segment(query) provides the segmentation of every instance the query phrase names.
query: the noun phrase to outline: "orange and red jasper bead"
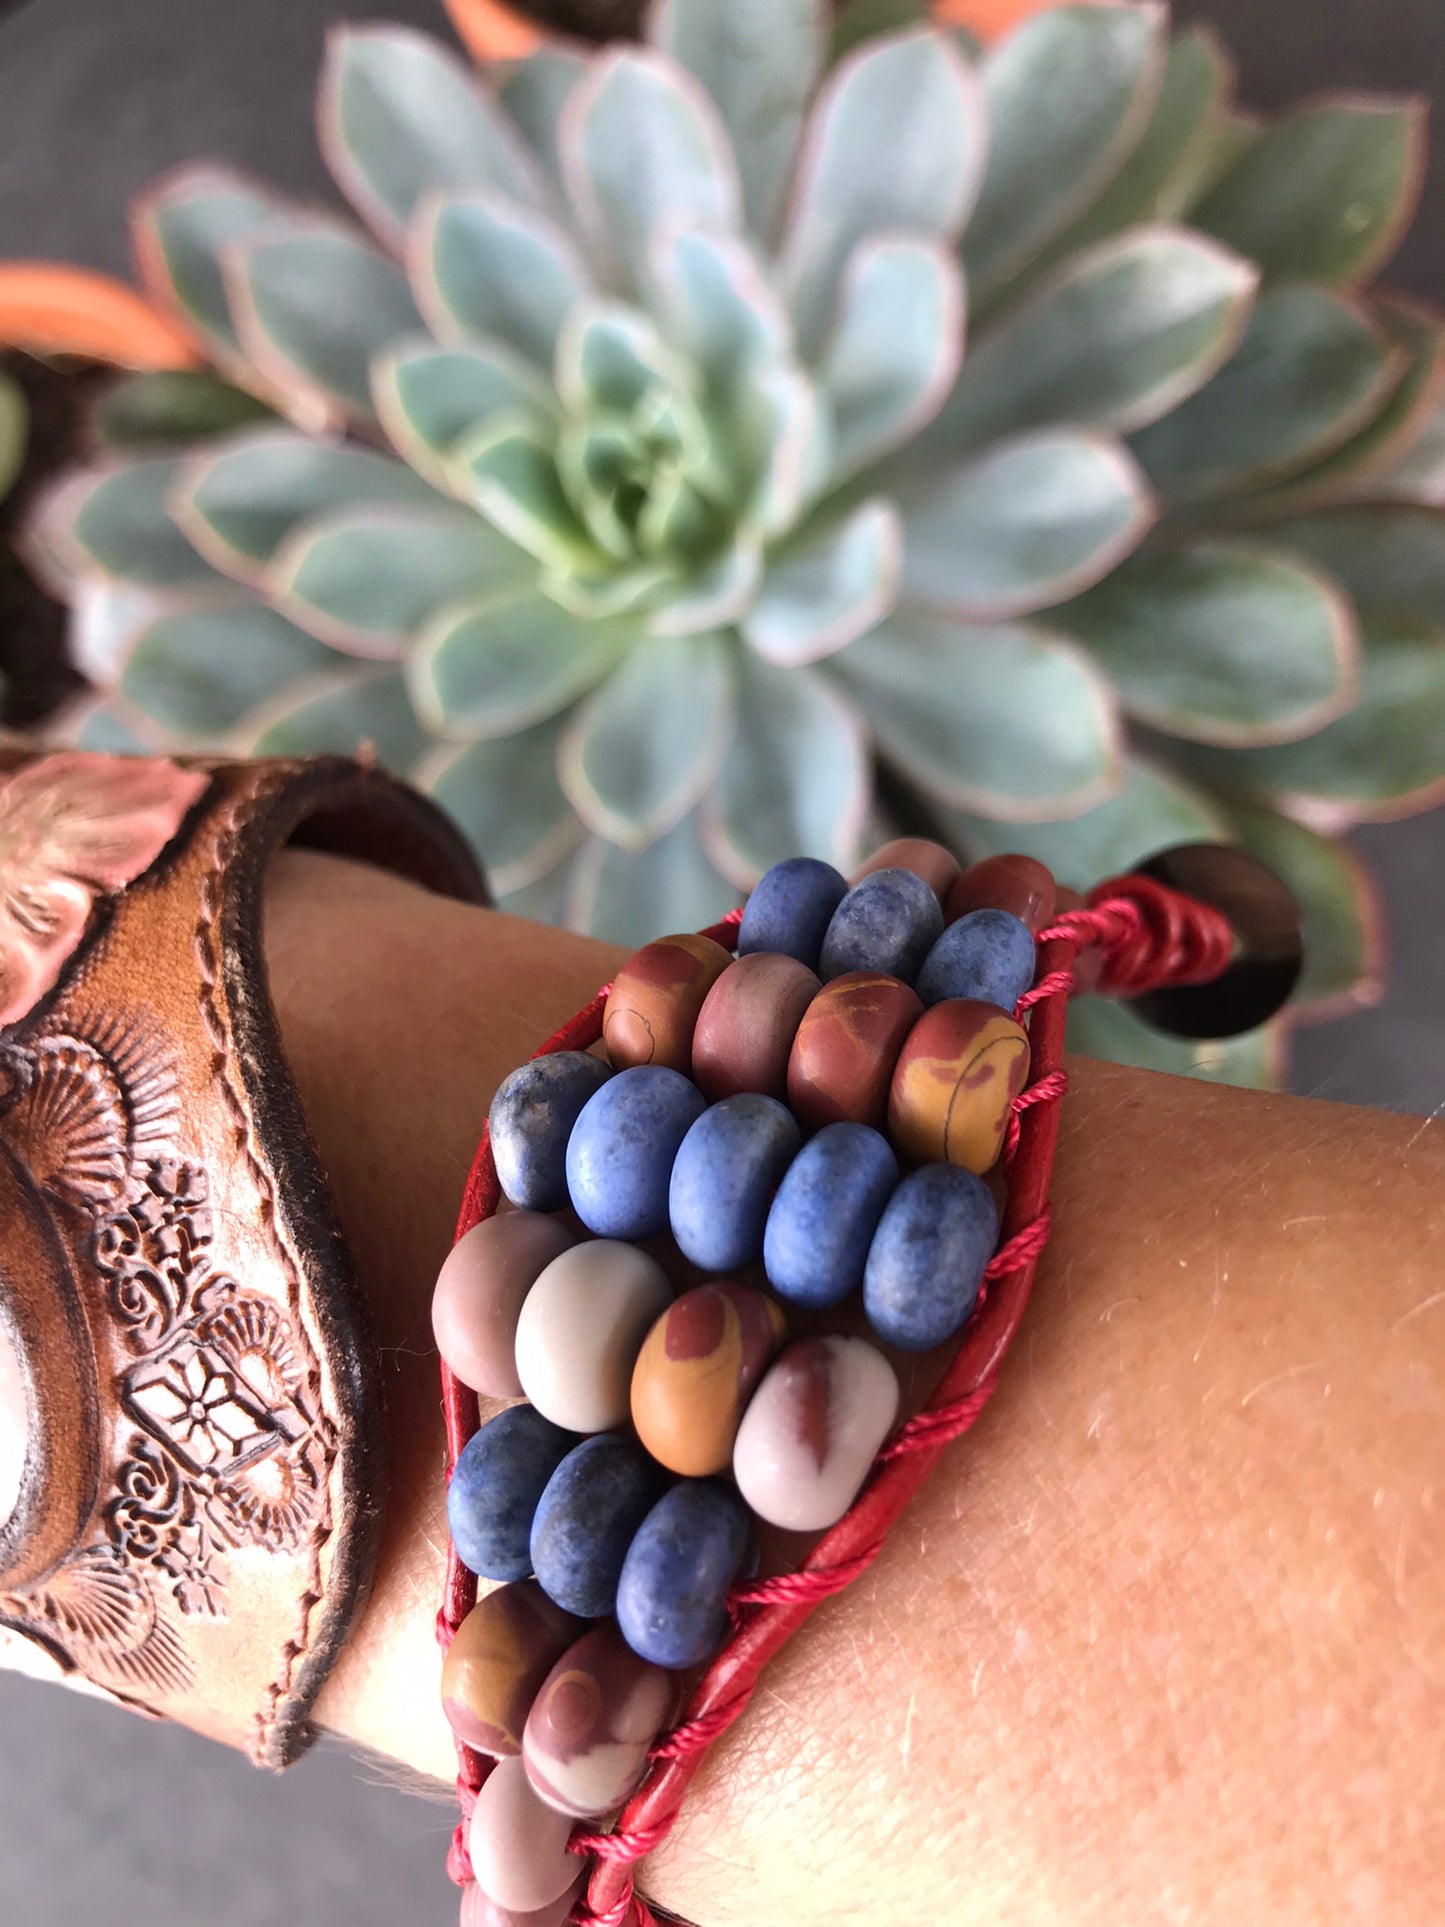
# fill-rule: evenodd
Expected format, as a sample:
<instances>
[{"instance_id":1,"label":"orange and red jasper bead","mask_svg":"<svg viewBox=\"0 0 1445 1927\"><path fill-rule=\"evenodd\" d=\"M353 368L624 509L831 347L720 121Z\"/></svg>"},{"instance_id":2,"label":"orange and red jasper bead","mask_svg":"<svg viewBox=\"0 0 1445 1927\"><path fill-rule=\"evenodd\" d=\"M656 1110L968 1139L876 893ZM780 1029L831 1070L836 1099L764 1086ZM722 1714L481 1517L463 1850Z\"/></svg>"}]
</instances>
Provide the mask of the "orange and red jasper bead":
<instances>
[{"instance_id":1,"label":"orange and red jasper bead","mask_svg":"<svg viewBox=\"0 0 1445 1927\"><path fill-rule=\"evenodd\" d=\"M946 1162L983 1175L1001 1155L1014 1100L1027 1081L1030 1059L1029 1037L1022 1025L997 1005L970 999L950 999L932 1006L914 1025L899 1054L890 1087L887 1130L896 1149L916 1163Z\"/></svg>"},{"instance_id":2,"label":"orange and red jasper bead","mask_svg":"<svg viewBox=\"0 0 1445 1927\"><path fill-rule=\"evenodd\" d=\"M804 1015L793 1044L788 1067L788 1100L799 1123L811 1130L836 1121L854 1121L882 1129L886 1122L888 1094L895 1063L907 1036L924 1010L917 993L897 978L874 970L845 973L824 986Z\"/></svg>"},{"instance_id":3,"label":"orange and red jasper bead","mask_svg":"<svg viewBox=\"0 0 1445 1927\"><path fill-rule=\"evenodd\" d=\"M610 1062L617 1070L643 1065L663 1066L690 1075L692 1066L693 1037L699 1013L713 984L733 962L727 951L707 937L683 932L659 939L638 950L616 976L608 998L603 1025L603 1037Z\"/></svg>"}]
</instances>

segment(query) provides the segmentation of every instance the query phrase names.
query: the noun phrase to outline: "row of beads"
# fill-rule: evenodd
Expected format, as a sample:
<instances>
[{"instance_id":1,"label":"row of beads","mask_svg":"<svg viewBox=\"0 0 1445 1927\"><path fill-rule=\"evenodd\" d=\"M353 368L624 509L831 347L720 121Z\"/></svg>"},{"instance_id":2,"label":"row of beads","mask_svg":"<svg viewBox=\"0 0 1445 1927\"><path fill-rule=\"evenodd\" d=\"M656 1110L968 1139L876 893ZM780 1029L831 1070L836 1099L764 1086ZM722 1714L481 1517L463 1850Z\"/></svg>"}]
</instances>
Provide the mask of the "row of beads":
<instances>
[{"instance_id":1,"label":"row of beads","mask_svg":"<svg viewBox=\"0 0 1445 1927\"><path fill-rule=\"evenodd\" d=\"M816 970L791 953L741 949L736 960L709 938L683 933L655 940L633 956L612 985L603 1026L609 1060L617 1069L652 1063L691 1073L710 1098L751 1091L790 1097L799 1072L792 1047L814 1006L828 1010L836 987L863 982L894 986L884 1044L892 1043L892 1056L924 1008L951 1000L975 1001L1010 1010L1033 979L1034 940L1026 925L1006 911L980 908L946 928L918 971L895 967L888 945L858 946L848 970ZM910 872L875 872L845 898L845 905L901 877L924 892L937 917L937 901ZM758 890L772 886L770 871Z\"/></svg>"},{"instance_id":2,"label":"row of beads","mask_svg":"<svg viewBox=\"0 0 1445 1927\"><path fill-rule=\"evenodd\" d=\"M961 873L956 862L941 846L919 839L903 839L880 850L850 886L836 869L815 859L797 858L778 864L764 876L749 897L739 930L738 954L771 953L795 958L826 981L857 970L879 971L916 985L925 1004L951 996L978 996L1011 1008L1028 984L1033 951L1020 940L1042 927L1055 910L1055 884L1045 868L1024 857L997 857Z\"/></svg>"},{"instance_id":3,"label":"row of beads","mask_svg":"<svg viewBox=\"0 0 1445 1927\"><path fill-rule=\"evenodd\" d=\"M973 1168L993 1164L1027 1066L1027 1035L1000 1011L992 1011L983 1027L1008 1025L1022 1040L1021 1056L1009 1034L973 1050L966 1063L925 1045L902 1066L898 1079L909 1101L898 1135L917 1153L952 1152L902 1176L889 1141L866 1123L828 1123L804 1146L796 1117L775 1098L748 1092L709 1106L698 1088L676 1071L648 1065L614 1073L585 1053L560 1053L523 1067L501 1085L492 1108L492 1142L503 1187L511 1201L531 1209L555 1209L568 1201L588 1231L606 1240L641 1240L671 1232L684 1258L706 1271L727 1274L762 1261L770 1285L787 1301L812 1305L838 1304L861 1285L866 1314L880 1338L905 1350L926 1350L952 1336L971 1312L998 1229L993 1194ZM928 1017L942 1017L959 1007L945 1004Z\"/></svg>"}]
</instances>

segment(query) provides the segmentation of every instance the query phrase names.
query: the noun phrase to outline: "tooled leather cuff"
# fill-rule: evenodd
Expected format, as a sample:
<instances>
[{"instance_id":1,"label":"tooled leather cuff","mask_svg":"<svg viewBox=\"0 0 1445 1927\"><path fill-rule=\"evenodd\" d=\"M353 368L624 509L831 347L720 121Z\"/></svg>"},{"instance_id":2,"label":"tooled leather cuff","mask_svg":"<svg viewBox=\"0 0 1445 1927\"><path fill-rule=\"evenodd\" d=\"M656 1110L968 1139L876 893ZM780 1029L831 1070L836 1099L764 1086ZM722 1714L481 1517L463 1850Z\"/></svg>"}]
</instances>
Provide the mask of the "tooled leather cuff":
<instances>
[{"instance_id":1,"label":"tooled leather cuff","mask_svg":"<svg viewBox=\"0 0 1445 1927\"><path fill-rule=\"evenodd\" d=\"M0 1529L0 1623L103 1692L244 1748L259 1765L285 1766L306 1743L308 1711L370 1584L380 1515L379 1400L365 1310L282 1049L266 983L262 931L265 870L277 849L294 842L360 857L449 895L481 901L484 885L462 842L428 804L382 774L342 760L175 764L72 754L0 758L0 1345L29 1419L17 1500Z\"/></svg>"}]
</instances>

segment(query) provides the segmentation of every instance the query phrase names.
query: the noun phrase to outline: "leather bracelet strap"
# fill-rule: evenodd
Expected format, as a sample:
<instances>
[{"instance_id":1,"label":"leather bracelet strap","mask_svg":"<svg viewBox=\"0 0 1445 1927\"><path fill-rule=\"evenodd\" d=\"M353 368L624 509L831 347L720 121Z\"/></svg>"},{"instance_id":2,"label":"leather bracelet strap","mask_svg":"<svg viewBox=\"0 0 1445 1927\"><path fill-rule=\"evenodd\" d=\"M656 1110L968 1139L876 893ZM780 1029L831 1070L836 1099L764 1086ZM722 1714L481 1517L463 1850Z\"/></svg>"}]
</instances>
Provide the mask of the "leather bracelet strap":
<instances>
[{"instance_id":1,"label":"leather bracelet strap","mask_svg":"<svg viewBox=\"0 0 1445 1927\"><path fill-rule=\"evenodd\" d=\"M243 1748L260 1765L284 1767L306 1744L308 1710L370 1586L383 1490L379 1396L365 1310L282 1049L266 982L263 949L264 880L271 856L292 841L366 859L449 895L484 901L483 882L463 843L427 803L378 772L338 759L176 765L77 755L9 757L0 766L0 1316L25 1391L29 1429L19 1502L0 1530L0 1623L100 1691Z\"/></svg>"}]
</instances>

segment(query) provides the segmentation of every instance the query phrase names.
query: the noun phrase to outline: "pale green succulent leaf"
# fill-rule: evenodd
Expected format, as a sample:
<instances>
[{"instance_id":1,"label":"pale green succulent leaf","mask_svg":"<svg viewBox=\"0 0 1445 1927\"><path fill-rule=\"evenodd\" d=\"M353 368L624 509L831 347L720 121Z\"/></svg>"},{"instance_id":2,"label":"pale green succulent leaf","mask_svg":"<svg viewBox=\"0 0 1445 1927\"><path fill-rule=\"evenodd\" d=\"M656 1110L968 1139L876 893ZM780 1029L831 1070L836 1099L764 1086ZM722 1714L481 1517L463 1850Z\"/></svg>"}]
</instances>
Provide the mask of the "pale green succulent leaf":
<instances>
[{"instance_id":1,"label":"pale green succulent leaf","mask_svg":"<svg viewBox=\"0 0 1445 1927\"><path fill-rule=\"evenodd\" d=\"M490 524L546 566L564 573L598 567L603 559L564 490L551 440L524 417L500 416L462 443L457 452L458 470L468 478L473 501Z\"/></svg>"},{"instance_id":2,"label":"pale green succulent leaf","mask_svg":"<svg viewBox=\"0 0 1445 1927\"><path fill-rule=\"evenodd\" d=\"M102 397L93 417L93 427L102 444L117 450L143 452L192 444L275 418L264 402L205 370L161 370L123 376Z\"/></svg>"},{"instance_id":3,"label":"pale green succulent leaf","mask_svg":"<svg viewBox=\"0 0 1445 1927\"><path fill-rule=\"evenodd\" d=\"M872 784L866 727L852 704L821 676L807 668L780 669L743 649L734 654L737 683L737 728L712 793L702 805L702 839L717 867L743 889L750 889L771 865L793 855L813 856L849 871L855 862Z\"/></svg>"},{"instance_id":4,"label":"pale green succulent leaf","mask_svg":"<svg viewBox=\"0 0 1445 1927\"><path fill-rule=\"evenodd\" d=\"M842 521L807 530L797 541L769 558L756 599L739 627L752 649L771 663L787 668L813 662L842 650L872 629L895 606L902 556L902 531L896 508L884 498L872 498L850 512Z\"/></svg>"},{"instance_id":5,"label":"pale green succulent leaf","mask_svg":"<svg viewBox=\"0 0 1445 1927\"><path fill-rule=\"evenodd\" d=\"M513 891L494 892L495 908L507 915L532 922L563 926L568 923L574 890L573 877L581 860L575 852L566 857L553 869L533 882Z\"/></svg>"},{"instance_id":6,"label":"pale green succulent leaf","mask_svg":"<svg viewBox=\"0 0 1445 1927\"><path fill-rule=\"evenodd\" d=\"M662 602L648 621L649 633L661 636L680 636L722 628L739 621L754 602L763 571L762 544L744 531L727 547L691 575L677 591Z\"/></svg>"},{"instance_id":7,"label":"pale green succulent leaf","mask_svg":"<svg viewBox=\"0 0 1445 1927\"><path fill-rule=\"evenodd\" d=\"M612 563L599 561L589 569L543 570L537 583L543 594L569 612L588 621L601 621L624 615L648 612L664 605L681 582L675 567L669 563L642 562L621 570Z\"/></svg>"},{"instance_id":8,"label":"pale green succulent leaf","mask_svg":"<svg viewBox=\"0 0 1445 1927\"><path fill-rule=\"evenodd\" d=\"M224 606L180 612L159 618L134 637L119 678L118 692L134 708L174 738L220 746L250 712L296 682L335 662L333 652L260 602L248 600Z\"/></svg>"},{"instance_id":9,"label":"pale green succulent leaf","mask_svg":"<svg viewBox=\"0 0 1445 1927\"><path fill-rule=\"evenodd\" d=\"M896 235L878 235L860 242L847 262L842 279L836 325L814 372L819 390L830 409L833 427L830 482L843 481L908 440L935 414L954 384L963 356L964 290L956 259L937 242Z\"/></svg>"},{"instance_id":10,"label":"pale green succulent leaf","mask_svg":"<svg viewBox=\"0 0 1445 1927\"><path fill-rule=\"evenodd\" d=\"M989 136L987 169L964 243L964 264L975 302L981 306L992 300L1009 278L1060 233L1115 175L1146 125L1160 88L1168 39L1165 9L1154 4L1099 7L1086 4L1051 7L1016 26L983 60L980 71Z\"/></svg>"},{"instance_id":11,"label":"pale green succulent leaf","mask_svg":"<svg viewBox=\"0 0 1445 1927\"><path fill-rule=\"evenodd\" d=\"M1285 1033L1279 1022L1233 1038L1217 1040L1189 1040L1171 1036L1148 1025L1123 1004L1095 996L1083 996L1070 1005L1065 1044L1071 1054L1128 1065L1134 1068L1245 1088L1273 1089L1281 1082L1285 1060Z\"/></svg>"},{"instance_id":12,"label":"pale green succulent leaf","mask_svg":"<svg viewBox=\"0 0 1445 1927\"><path fill-rule=\"evenodd\" d=\"M1321 831L1335 831L1361 820L1388 820L1413 813L1445 797L1445 631L1367 619L1361 632L1360 693L1356 706L1308 738L1274 746L1227 751L1190 748L1187 763L1221 787L1267 799Z\"/></svg>"},{"instance_id":13,"label":"pale green succulent leaf","mask_svg":"<svg viewBox=\"0 0 1445 1927\"><path fill-rule=\"evenodd\" d=\"M403 676L394 668L348 664L301 681L253 714L238 733L240 750L252 756L374 755L383 766L403 775L411 773L428 740L412 709Z\"/></svg>"},{"instance_id":14,"label":"pale green succulent leaf","mask_svg":"<svg viewBox=\"0 0 1445 1927\"><path fill-rule=\"evenodd\" d=\"M1208 146L1199 163L1197 177L1184 213L1190 217L1219 183L1265 133L1267 123L1262 115L1233 108L1219 120L1213 130Z\"/></svg>"},{"instance_id":15,"label":"pale green succulent leaf","mask_svg":"<svg viewBox=\"0 0 1445 1927\"><path fill-rule=\"evenodd\" d=\"M351 444L322 442L280 426L234 437L215 450L202 452L183 465L171 492L172 513L192 543L216 568L242 581L260 582L280 546L302 523L319 514L370 504L422 508L437 505L436 493L412 469L380 453Z\"/></svg>"},{"instance_id":16,"label":"pale green succulent leaf","mask_svg":"<svg viewBox=\"0 0 1445 1927\"><path fill-rule=\"evenodd\" d=\"M373 403L384 430L399 454L438 487L454 493L463 489L453 458L461 443L498 414L532 414L545 421L555 412L555 396L539 374L512 350L497 343L479 343L464 347L440 347L427 336L401 342L378 358L372 373Z\"/></svg>"},{"instance_id":17,"label":"pale green succulent leaf","mask_svg":"<svg viewBox=\"0 0 1445 1927\"><path fill-rule=\"evenodd\" d=\"M429 726L445 737L489 738L528 728L564 710L614 669L637 633L636 623L578 618L533 589L510 594L490 594L447 608L419 635L406 671L416 709Z\"/></svg>"},{"instance_id":18,"label":"pale green succulent leaf","mask_svg":"<svg viewBox=\"0 0 1445 1927\"><path fill-rule=\"evenodd\" d=\"M65 739L79 749L108 755L151 756L166 746L161 738L116 697L105 701L86 700L81 708L66 713Z\"/></svg>"},{"instance_id":19,"label":"pale green succulent leaf","mask_svg":"<svg viewBox=\"0 0 1445 1927\"><path fill-rule=\"evenodd\" d=\"M1290 477L1338 446L1374 415L1403 375L1404 358L1360 306L1333 291L1303 286L1266 288L1255 307L1239 349L1212 380L1173 412L1133 437L1133 452L1170 507L1198 504Z\"/></svg>"},{"instance_id":20,"label":"pale green succulent leaf","mask_svg":"<svg viewBox=\"0 0 1445 1927\"><path fill-rule=\"evenodd\" d=\"M1392 251L1414 211L1424 167L1425 109L1420 100L1394 100L1363 95L1330 97L1301 106L1253 139L1193 212L1195 222L1260 263L1268 278L1313 280L1349 286L1365 278Z\"/></svg>"},{"instance_id":21,"label":"pale green succulent leaf","mask_svg":"<svg viewBox=\"0 0 1445 1927\"><path fill-rule=\"evenodd\" d=\"M416 331L420 321L403 272L376 249L342 227L319 222L277 233L268 230L227 250L224 263L227 287L243 351L265 376L303 401L341 417L371 420L370 368L373 358L397 337Z\"/></svg>"},{"instance_id":22,"label":"pale green succulent leaf","mask_svg":"<svg viewBox=\"0 0 1445 1927\"><path fill-rule=\"evenodd\" d=\"M1352 492L1358 497L1374 501L1409 503L1445 508L1445 406L1436 403L1431 405L1408 446L1378 472L1358 479Z\"/></svg>"},{"instance_id":23,"label":"pale green succulent leaf","mask_svg":"<svg viewBox=\"0 0 1445 1927\"><path fill-rule=\"evenodd\" d=\"M650 18L649 39L696 77L718 108L738 161L745 219L754 234L767 241L774 234L792 172L808 102L822 68L828 37L825 7L817 0L729 0L725 7L712 0L658 0Z\"/></svg>"},{"instance_id":24,"label":"pale green succulent leaf","mask_svg":"<svg viewBox=\"0 0 1445 1927\"><path fill-rule=\"evenodd\" d=\"M1062 820L1018 824L999 820L996 816L945 809L936 814L948 842L973 860L1013 852L1032 856L1050 869L1061 884L1084 890L1104 879L1127 872L1159 852L1183 843L1231 840L1228 824L1218 801L1150 759L1130 752L1125 756L1117 792L1084 813Z\"/></svg>"},{"instance_id":25,"label":"pale green succulent leaf","mask_svg":"<svg viewBox=\"0 0 1445 1927\"><path fill-rule=\"evenodd\" d=\"M377 507L338 511L302 524L282 547L267 573L267 595L286 615L320 639L349 654L395 660L404 656L409 642L444 605L489 590L521 585L535 566L482 519L459 508L413 509Z\"/></svg>"},{"instance_id":26,"label":"pale green succulent leaf","mask_svg":"<svg viewBox=\"0 0 1445 1927\"><path fill-rule=\"evenodd\" d=\"M1214 144L1235 81L1231 63L1211 28L1197 26L1175 37L1169 47L1161 84L1147 125L1113 179L1092 204L1014 278L1007 292L1012 303L1018 292L1069 255L1139 223L1179 220L1186 212L1197 189L1201 169Z\"/></svg>"},{"instance_id":27,"label":"pale green succulent leaf","mask_svg":"<svg viewBox=\"0 0 1445 1927\"><path fill-rule=\"evenodd\" d=\"M551 718L516 734L432 751L417 772L417 785L453 817L474 848L496 893L506 895L534 884L576 849L585 834L557 778L558 743L565 718Z\"/></svg>"},{"instance_id":28,"label":"pale green succulent leaf","mask_svg":"<svg viewBox=\"0 0 1445 1927\"><path fill-rule=\"evenodd\" d=\"M735 159L717 109L698 83L677 64L650 50L615 46L598 55L567 104L560 133L563 173L578 220L606 274L639 291L646 286L648 248L656 236L682 224L736 230L741 218L741 192Z\"/></svg>"},{"instance_id":29,"label":"pale green succulent leaf","mask_svg":"<svg viewBox=\"0 0 1445 1927\"><path fill-rule=\"evenodd\" d=\"M215 569L196 551L172 514L171 503L183 475L183 463L173 455L142 456L68 478L41 507L32 539L61 566L79 574L98 574L115 584L143 590L177 592L214 588L220 579Z\"/></svg>"},{"instance_id":30,"label":"pale green succulent leaf","mask_svg":"<svg viewBox=\"0 0 1445 1927\"><path fill-rule=\"evenodd\" d=\"M531 56L498 70L495 83L498 101L522 136L539 166L557 206L566 206L559 147L559 131L566 104L588 69L588 57L559 42L546 40Z\"/></svg>"},{"instance_id":31,"label":"pale green succulent leaf","mask_svg":"<svg viewBox=\"0 0 1445 1927\"><path fill-rule=\"evenodd\" d=\"M700 373L709 392L726 400L729 384L748 363L781 361L792 356L791 322L751 247L738 237L689 227L673 229L657 238L651 253L649 282L653 306L668 337Z\"/></svg>"},{"instance_id":32,"label":"pale green succulent leaf","mask_svg":"<svg viewBox=\"0 0 1445 1927\"><path fill-rule=\"evenodd\" d=\"M1300 551L1338 580L1366 616L1445 631L1445 512L1430 505L1371 503L1327 509L1275 524L1268 531L1269 541Z\"/></svg>"},{"instance_id":33,"label":"pale green succulent leaf","mask_svg":"<svg viewBox=\"0 0 1445 1927\"><path fill-rule=\"evenodd\" d=\"M1236 840L1267 864L1288 886L1300 910L1305 965L1290 1002L1314 1017L1338 1015L1351 1008L1378 1002L1383 990L1383 909L1371 875L1344 844L1271 811L1233 799L1226 804Z\"/></svg>"},{"instance_id":34,"label":"pale green succulent leaf","mask_svg":"<svg viewBox=\"0 0 1445 1927\"><path fill-rule=\"evenodd\" d=\"M784 533L796 524L819 468L826 469L830 428L815 387L801 368L789 363L757 363L741 372L734 388L734 415L731 427L736 439L733 455L739 471L744 525L770 537Z\"/></svg>"},{"instance_id":35,"label":"pale green succulent leaf","mask_svg":"<svg viewBox=\"0 0 1445 1927\"><path fill-rule=\"evenodd\" d=\"M637 542L642 555L662 561L701 558L710 547L718 528L717 510L678 467L658 473L637 519Z\"/></svg>"},{"instance_id":36,"label":"pale green succulent leaf","mask_svg":"<svg viewBox=\"0 0 1445 1927\"><path fill-rule=\"evenodd\" d=\"M977 196L988 135L981 89L970 67L946 37L929 29L864 44L840 63L827 78L811 113L780 260L780 272L805 358L819 350L829 331L845 264L859 242L879 232L895 232L951 244L958 240ZM886 136L886 160L879 144Z\"/></svg>"},{"instance_id":37,"label":"pale green succulent leaf","mask_svg":"<svg viewBox=\"0 0 1445 1927\"><path fill-rule=\"evenodd\" d=\"M1036 432L995 445L976 458L942 474L925 491L901 497L904 539L902 590L904 597L977 620L1003 620L1047 608L1089 587L1138 545L1156 517L1155 504L1137 466L1118 442L1097 431L1058 429Z\"/></svg>"},{"instance_id":38,"label":"pale green succulent leaf","mask_svg":"<svg viewBox=\"0 0 1445 1927\"><path fill-rule=\"evenodd\" d=\"M1199 541L1176 550L1136 556L1058 614L1059 622L1089 647L1133 715L1167 733L1224 746L1279 742L1304 736L1342 712L1354 698L1358 633L1352 604L1331 579L1287 550L1239 542Z\"/></svg>"},{"instance_id":39,"label":"pale green succulent leaf","mask_svg":"<svg viewBox=\"0 0 1445 1927\"><path fill-rule=\"evenodd\" d=\"M559 335L567 314L589 289L588 274L570 241L542 214L488 193L456 193L428 202L418 222L411 252L413 289L434 333L446 343L501 343L513 349L543 375L550 378Z\"/></svg>"},{"instance_id":40,"label":"pale green succulent leaf","mask_svg":"<svg viewBox=\"0 0 1445 1927\"><path fill-rule=\"evenodd\" d=\"M626 416L656 385L685 390L689 379L685 362L662 339L652 318L641 310L611 300L589 299L574 306L567 316L556 347L555 380L557 391L566 406L577 412L598 408Z\"/></svg>"},{"instance_id":41,"label":"pale green succulent leaf","mask_svg":"<svg viewBox=\"0 0 1445 1927\"><path fill-rule=\"evenodd\" d=\"M939 802L1021 823L1076 813L1108 795L1120 779L1121 739L1115 704L1106 683L1075 641L1044 628L1026 624L969 626L907 604L829 663L866 717L883 758Z\"/></svg>"},{"instance_id":42,"label":"pale green succulent leaf","mask_svg":"<svg viewBox=\"0 0 1445 1927\"><path fill-rule=\"evenodd\" d=\"M433 37L399 25L341 25L330 32L320 82L317 118L322 149L334 178L355 208L388 246L400 248L420 199L439 189L489 186L519 202L539 204L544 194L539 174L509 118L477 84L473 71Z\"/></svg>"},{"instance_id":43,"label":"pale green succulent leaf","mask_svg":"<svg viewBox=\"0 0 1445 1927\"><path fill-rule=\"evenodd\" d=\"M1445 321L1433 311L1401 296L1377 294L1371 303L1375 321L1405 361L1404 372L1362 428L1301 475L1242 506L1243 511L1272 516L1303 510L1362 493L1395 493L1408 463L1422 459L1421 443L1445 386Z\"/></svg>"},{"instance_id":44,"label":"pale green succulent leaf","mask_svg":"<svg viewBox=\"0 0 1445 1927\"><path fill-rule=\"evenodd\" d=\"M969 352L949 400L906 458L910 467L951 457L1004 435L1062 423L1106 427L1122 433L1141 428L1173 410L1207 381L1236 348L1255 292L1256 274L1250 264L1201 236L1169 227L1143 227L1102 244L1072 260Z\"/></svg>"},{"instance_id":45,"label":"pale green succulent leaf","mask_svg":"<svg viewBox=\"0 0 1445 1927\"><path fill-rule=\"evenodd\" d=\"M598 548L625 564L635 559L635 534L618 507L618 489L634 464L645 459L639 435L626 416L604 413L576 415L563 422L556 444L556 461L562 487Z\"/></svg>"},{"instance_id":46,"label":"pale green succulent leaf","mask_svg":"<svg viewBox=\"0 0 1445 1927\"><path fill-rule=\"evenodd\" d=\"M579 709L563 741L559 763L562 782L578 813L591 830L630 850L640 850L679 822L709 788L718 771L733 729L733 671L725 638L717 635L674 639L648 638L636 643L618 669Z\"/></svg>"},{"instance_id":47,"label":"pale green succulent leaf","mask_svg":"<svg viewBox=\"0 0 1445 1927\"><path fill-rule=\"evenodd\" d=\"M93 577L81 577L72 582L66 590L70 603L66 640L69 660L91 684L108 689L115 683L133 638L153 621L182 609L213 606L217 598L231 592L213 579L206 587L178 598L174 592L138 588Z\"/></svg>"},{"instance_id":48,"label":"pale green succulent leaf","mask_svg":"<svg viewBox=\"0 0 1445 1927\"><path fill-rule=\"evenodd\" d=\"M142 271L150 291L179 312L202 337L224 367L231 369L243 358L221 264L226 250L285 220L285 205L268 189L224 168L205 163L168 175L143 194L132 212L132 231Z\"/></svg>"},{"instance_id":49,"label":"pale green succulent leaf","mask_svg":"<svg viewBox=\"0 0 1445 1927\"><path fill-rule=\"evenodd\" d=\"M635 853L601 837L590 839L571 868L567 898L567 923L602 940L633 946L641 935L674 929L689 930L709 927L739 903L740 892L712 866L700 841L698 815L694 813Z\"/></svg>"}]
</instances>

